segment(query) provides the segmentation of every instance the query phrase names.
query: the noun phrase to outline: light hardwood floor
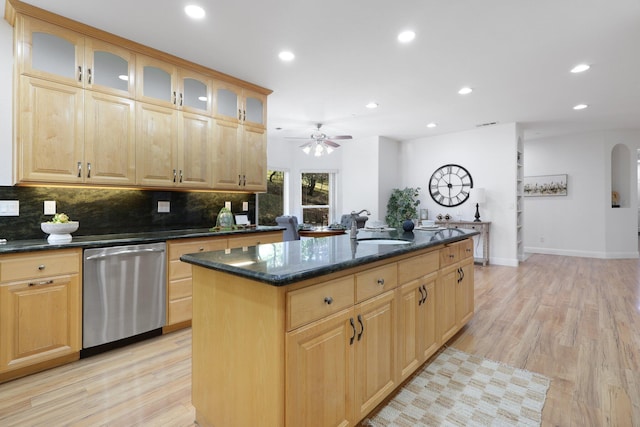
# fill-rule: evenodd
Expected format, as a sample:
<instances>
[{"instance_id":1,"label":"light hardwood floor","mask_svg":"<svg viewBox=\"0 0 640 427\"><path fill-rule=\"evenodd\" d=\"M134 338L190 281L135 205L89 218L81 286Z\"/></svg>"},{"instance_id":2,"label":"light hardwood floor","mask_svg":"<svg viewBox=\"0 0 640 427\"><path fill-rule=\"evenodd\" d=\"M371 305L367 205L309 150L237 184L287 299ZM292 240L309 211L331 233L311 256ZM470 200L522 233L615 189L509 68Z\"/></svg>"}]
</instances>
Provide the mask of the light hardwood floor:
<instances>
[{"instance_id":1,"label":"light hardwood floor","mask_svg":"<svg viewBox=\"0 0 640 427\"><path fill-rule=\"evenodd\" d=\"M543 414L543 426L640 426L640 260L606 260L538 255L533 255L517 268L496 266L475 267L476 314L470 323L447 344L455 348L546 375L552 380ZM190 330L184 330L28 377L0 385L0 426L108 425L113 426L193 426L194 410L190 403Z\"/></svg>"}]
</instances>

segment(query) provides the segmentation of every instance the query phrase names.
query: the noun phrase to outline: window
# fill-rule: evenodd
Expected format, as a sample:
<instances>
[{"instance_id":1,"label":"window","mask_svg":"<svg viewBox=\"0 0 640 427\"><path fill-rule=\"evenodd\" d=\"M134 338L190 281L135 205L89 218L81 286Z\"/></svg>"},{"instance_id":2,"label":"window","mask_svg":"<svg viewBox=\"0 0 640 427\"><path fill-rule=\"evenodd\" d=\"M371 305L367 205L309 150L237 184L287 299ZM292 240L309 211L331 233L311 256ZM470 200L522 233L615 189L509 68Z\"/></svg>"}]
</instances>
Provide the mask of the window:
<instances>
[{"instance_id":1,"label":"window","mask_svg":"<svg viewBox=\"0 0 640 427\"><path fill-rule=\"evenodd\" d=\"M287 173L281 170L267 170L267 193L262 193L257 195L258 214L258 219L257 223L261 225L277 225L276 221L276 217L283 215L285 211L285 200Z\"/></svg>"},{"instance_id":2,"label":"window","mask_svg":"<svg viewBox=\"0 0 640 427\"><path fill-rule=\"evenodd\" d=\"M330 173L301 173L301 203L303 222L308 224L321 225L328 225L333 218L333 204L334 193L333 189L334 183L334 174Z\"/></svg>"}]
</instances>

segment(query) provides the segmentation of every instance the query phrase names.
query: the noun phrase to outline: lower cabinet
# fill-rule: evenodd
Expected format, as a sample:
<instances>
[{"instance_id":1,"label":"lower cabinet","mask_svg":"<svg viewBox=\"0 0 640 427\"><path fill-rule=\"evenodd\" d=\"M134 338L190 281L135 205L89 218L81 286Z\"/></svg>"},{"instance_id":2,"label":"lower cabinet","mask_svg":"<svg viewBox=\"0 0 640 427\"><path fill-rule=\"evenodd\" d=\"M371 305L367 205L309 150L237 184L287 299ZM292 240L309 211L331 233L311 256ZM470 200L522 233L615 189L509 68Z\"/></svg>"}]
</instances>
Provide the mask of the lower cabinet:
<instances>
[{"instance_id":1,"label":"lower cabinet","mask_svg":"<svg viewBox=\"0 0 640 427\"><path fill-rule=\"evenodd\" d=\"M280 231L276 232L252 233L240 236L230 236L195 238L174 240L167 241L168 260L167 265L167 317L164 331L168 332L190 326L192 317L192 270L191 265L180 261L180 257L184 254L228 249L232 248L252 246L263 243L281 242L284 234Z\"/></svg>"},{"instance_id":2,"label":"lower cabinet","mask_svg":"<svg viewBox=\"0 0 640 427\"><path fill-rule=\"evenodd\" d=\"M78 249L69 249L14 255L0 256L0 382L42 370L78 359L81 346L81 267L82 251Z\"/></svg>"}]
</instances>

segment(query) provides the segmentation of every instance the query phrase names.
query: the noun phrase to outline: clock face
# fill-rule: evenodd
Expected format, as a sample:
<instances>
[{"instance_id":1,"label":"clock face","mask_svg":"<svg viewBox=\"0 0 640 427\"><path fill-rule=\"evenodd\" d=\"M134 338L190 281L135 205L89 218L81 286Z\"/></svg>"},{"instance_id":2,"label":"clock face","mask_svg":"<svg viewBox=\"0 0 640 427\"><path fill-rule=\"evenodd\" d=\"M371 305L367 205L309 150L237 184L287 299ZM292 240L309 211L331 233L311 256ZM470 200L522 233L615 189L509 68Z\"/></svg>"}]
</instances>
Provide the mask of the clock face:
<instances>
[{"instance_id":1,"label":"clock face","mask_svg":"<svg viewBox=\"0 0 640 427\"><path fill-rule=\"evenodd\" d=\"M452 207L460 205L469 198L470 190L473 186L473 180L470 174L464 167L453 164L447 164L437 169L432 175L429 182L429 192L433 200L440 205L447 207Z\"/></svg>"}]
</instances>

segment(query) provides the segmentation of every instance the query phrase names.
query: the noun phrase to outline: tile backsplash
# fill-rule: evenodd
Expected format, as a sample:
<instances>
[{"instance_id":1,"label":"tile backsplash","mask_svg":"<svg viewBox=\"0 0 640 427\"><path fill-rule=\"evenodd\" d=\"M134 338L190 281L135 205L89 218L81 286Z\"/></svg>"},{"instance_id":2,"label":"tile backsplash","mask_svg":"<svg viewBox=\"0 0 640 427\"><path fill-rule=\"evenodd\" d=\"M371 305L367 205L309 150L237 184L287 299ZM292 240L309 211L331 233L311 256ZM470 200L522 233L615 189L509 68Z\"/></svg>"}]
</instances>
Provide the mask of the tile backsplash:
<instances>
[{"instance_id":1,"label":"tile backsplash","mask_svg":"<svg viewBox=\"0 0 640 427\"><path fill-rule=\"evenodd\" d=\"M41 231L39 223L51 220L52 215L44 215L44 201L52 200L56 202L56 211L65 213L73 220L80 221L80 227L73 235L80 236L85 235L106 234L186 228L202 228L215 226L217 214L227 201L231 202L233 212L242 212L243 202L248 202L250 223L255 223L255 195L242 193L187 192L113 189L40 187L12 187L0 186L0 200L19 200L19 216L0 216L0 238L11 240L20 240L46 238L46 234ZM169 202L170 213L158 213L158 202Z\"/></svg>"}]
</instances>

